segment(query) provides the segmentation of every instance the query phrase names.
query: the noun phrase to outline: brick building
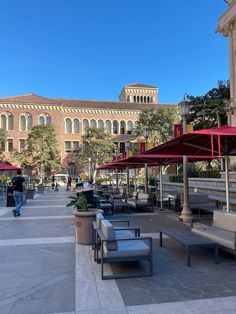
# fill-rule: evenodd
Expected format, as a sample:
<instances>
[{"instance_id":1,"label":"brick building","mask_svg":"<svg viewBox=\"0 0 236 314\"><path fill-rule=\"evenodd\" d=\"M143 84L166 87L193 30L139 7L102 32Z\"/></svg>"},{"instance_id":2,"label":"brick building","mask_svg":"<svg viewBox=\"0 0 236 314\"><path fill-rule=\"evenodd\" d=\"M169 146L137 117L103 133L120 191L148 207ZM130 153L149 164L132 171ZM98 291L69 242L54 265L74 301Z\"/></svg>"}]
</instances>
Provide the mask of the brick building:
<instances>
[{"instance_id":1,"label":"brick building","mask_svg":"<svg viewBox=\"0 0 236 314\"><path fill-rule=\"evenodd\" d=\"M72 174L76 173L76 158L79 148L82 143L82 137L85 133L88 126L96 126L100 128L105 128L107 132L111 134L113 140L118 146L120 153L126 150L126 143L132 139L132 132L137 122L139 113L144 109L151 108L156 108L174 106L169 104L158 104L158 88L151 86L139 84L132 84L124 86L121 92L118 102L106 101L96 101L72 99L47 98L33 94L24 95L0 98L0 128L7 130L7 141L5 145L2 149L6 154L14 149L23 150L25 146L25 142L33 126L40 124L52 124L56 130L61 160L64 170Z\"/></svg>"}]
</instances>

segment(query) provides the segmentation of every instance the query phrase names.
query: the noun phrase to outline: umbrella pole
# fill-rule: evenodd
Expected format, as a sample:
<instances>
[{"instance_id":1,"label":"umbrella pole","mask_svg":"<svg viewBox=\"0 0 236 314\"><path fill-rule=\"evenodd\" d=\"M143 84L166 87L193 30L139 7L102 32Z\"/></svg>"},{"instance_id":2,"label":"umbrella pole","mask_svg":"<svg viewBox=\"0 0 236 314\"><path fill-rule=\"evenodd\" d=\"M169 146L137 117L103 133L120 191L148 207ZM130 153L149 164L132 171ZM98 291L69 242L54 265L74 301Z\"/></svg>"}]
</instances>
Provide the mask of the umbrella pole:
<instances>
[{"instance_id":1,"label":"umbrella pole","mask_svg":"<svg viewBox=\"0 0 236 314\"><path fill-rule=\"evenodd\" d=\"M227 212L230 212L230 207L229 209L230 204L229 189L229 157L227 156L225 156L225 177L226 183L225 181L226 187L226 208Z\"/></svg>"},{"instance_id":2,"label":"umbrella pole","mask_svg":"<svg viewBox=\"0 0 236 314\"><path fill-rule=\"evenodd\" d=\"M162 171L162 166L160 163L159 172L160 188L160 210L164 210L163 205L163 186Z\"/></svg>"},{"instance_id":3,"label":"umbrella pole","mask_svg":"<svg viewBox=\"0 0 236 314\"><path fill-rule=\"evenodd\" d=\"M136 173L137 169L135 167L134 172L134 191L137 192L137 178Z\"/></svg>"},{"instance_id":4,"label":"umbrella pole","mask_svg":"<svg viewBox=\"0 0 236 314\"><path fill-rule=\"evenodd\" d=\"M127 195L129 195L129 167L127 167Z\"/></svg>"}]
</instances>

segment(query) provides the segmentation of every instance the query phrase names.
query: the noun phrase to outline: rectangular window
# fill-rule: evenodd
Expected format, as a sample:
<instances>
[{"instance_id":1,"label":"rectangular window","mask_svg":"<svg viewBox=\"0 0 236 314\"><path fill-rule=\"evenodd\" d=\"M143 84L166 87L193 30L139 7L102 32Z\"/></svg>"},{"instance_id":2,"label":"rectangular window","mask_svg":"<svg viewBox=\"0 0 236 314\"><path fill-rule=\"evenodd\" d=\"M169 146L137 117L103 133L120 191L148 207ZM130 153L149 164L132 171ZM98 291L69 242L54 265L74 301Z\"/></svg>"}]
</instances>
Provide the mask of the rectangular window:
<instances>
[{"instance_id":1,"label":"rectangular window","mask_svg":"<svg viewBox=\"0 0 236 314\"><path fill-rule=\"evenodd\" d=\"M8 152L12 152L13 150L13 139L7 139L7 148Z\"/></svg>"},{"instance_id":2,"label":"rectangular window","mask_svg":"<svg viewBox=\"0 0 236 314\"><path fill-rule=\"evenodd\" d=\"M126 152L125 151L125 142L121 142L120 145L120 153Z\"/></svg>"},{"instance_id":3,"label":"rectangular window","mask_svg":"<svg viewBox=\"0 0 236 314\"><path fill-rule=\"evenodd\" d=\"M24 150L26 147L26 139L19 139L19 149L20 151L24 151Z\"/></svg>"},{"instance_id":4,"label":"rectangular window","mask_svg":"<svg viewBox=\"0 0 236 314\"><path fill-rule=\"evenodd\" d=\"M0 150L1 152L5 152L6 148L5 146L5 142L3 141L1 141L0 144Z\"/></svg>"},{"instance_id":5,"label":"rectangular window","mask_svg":"<svg viewBox=\"0 0 236 314\"><path fill-rule=\"evenodd\" d=\"M79 141L73 141L73 152L75 156L78 156L79 152Z\"/></svg>"},{"instance_id":6,"label":"rectangular window","mask_svg":"<svg viewBox=\"0 0 236 314\"><path fill-rule=\"evenodd\" d=\"M73 141L73 151L76 153L78 153L79 149L79 141Z\"/></svg>"},{"instance_id":7,"label":"rectangular window","mask_svg":"<svg viewBox=\"0 0 236 314\"><path fill-rule=\"evenodd\" d=\"M71 141L65 141L65 152L67 153L71 152L72 147L71 146Z\"/></svg>"}]
</instances>

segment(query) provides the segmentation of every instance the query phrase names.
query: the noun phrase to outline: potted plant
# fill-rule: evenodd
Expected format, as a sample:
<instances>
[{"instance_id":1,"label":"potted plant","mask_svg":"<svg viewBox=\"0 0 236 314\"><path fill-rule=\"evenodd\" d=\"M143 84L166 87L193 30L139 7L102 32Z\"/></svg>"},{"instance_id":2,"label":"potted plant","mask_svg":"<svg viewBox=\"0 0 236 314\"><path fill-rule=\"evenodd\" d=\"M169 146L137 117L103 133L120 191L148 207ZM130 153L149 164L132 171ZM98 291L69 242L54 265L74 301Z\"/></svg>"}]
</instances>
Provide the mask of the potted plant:
<instances>
[{"instance_id":1,"label":"potted plant","mask_svg":"<svg viewBox=\"0 0 236 314\"><path fill-rule=\"evenodd\" d=\"M88 208L88 205L87 200L83 193L84 192L78 192L76 196L70 196L70 201L67 205L67 207L69 206L73 206L75 210L74 213L76 225L77 235L77 243L80 244L87 245L91 245L92 243L92 223L96 218L97 211L98 212L102 212L101 210L93 208Z\"/></svg>"}]
</instances>

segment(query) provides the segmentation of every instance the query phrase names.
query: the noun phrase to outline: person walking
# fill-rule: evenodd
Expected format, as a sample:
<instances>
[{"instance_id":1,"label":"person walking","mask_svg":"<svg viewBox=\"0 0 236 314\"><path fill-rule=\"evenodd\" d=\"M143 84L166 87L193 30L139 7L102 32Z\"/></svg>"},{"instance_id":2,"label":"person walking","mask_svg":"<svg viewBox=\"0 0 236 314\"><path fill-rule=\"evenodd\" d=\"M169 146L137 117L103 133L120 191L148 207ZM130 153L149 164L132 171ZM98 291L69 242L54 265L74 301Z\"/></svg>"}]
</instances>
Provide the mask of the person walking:
<instances>
[{"instance_id":1,"label":"person walking","mask_svg":"<svg viewBox=\"0 0 236 314\"><path fill-rule=\"evenodd\" d=\"M26 183L24 178L21 175L21 170L17 170L17 176L12 179L13 195L15 202L15 207L16 207L13 211L14 218L15 217L20 216L20 211L24 201L24 188Z\"/></svg>"},{"instance_id":2,"label":"person walking","mask_svg":"<svg viewBox=\"0 0 236 314\"><path fill-rule=\"evenodd\" d=\"M67 181L67 190L69 191L71 187L72 182L72 178L69 174Z\"/></svg>"}]
</instances>

